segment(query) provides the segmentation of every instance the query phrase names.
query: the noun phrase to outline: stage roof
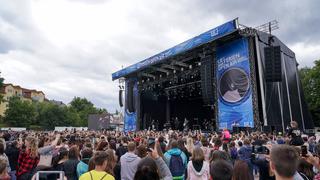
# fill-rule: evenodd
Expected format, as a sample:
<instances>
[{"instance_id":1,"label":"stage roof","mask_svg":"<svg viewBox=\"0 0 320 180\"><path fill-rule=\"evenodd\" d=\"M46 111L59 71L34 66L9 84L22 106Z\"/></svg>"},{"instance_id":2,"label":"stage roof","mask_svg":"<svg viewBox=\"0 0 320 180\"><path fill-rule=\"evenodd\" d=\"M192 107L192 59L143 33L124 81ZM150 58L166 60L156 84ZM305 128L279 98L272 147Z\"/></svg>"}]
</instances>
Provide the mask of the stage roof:
<instances>
[{"instance_id":1,"label":"stage roof","mask_svg":"<svg viewBox=\"0 0 320 180\"><path fill-rule=\"evenodd\" d=\"M114 80L119 79L119 78L128 76L128 75L146 68L152 65L154 65L164 61L170 58L183 53L190 50L205 44L211 42L236 31L238 28L238 24L237 19L234 19L210 30L177 45L173 47L155 55L150 57L135 64L131 65L112 74L112 80Z\"/></svg>"}]
</instances>

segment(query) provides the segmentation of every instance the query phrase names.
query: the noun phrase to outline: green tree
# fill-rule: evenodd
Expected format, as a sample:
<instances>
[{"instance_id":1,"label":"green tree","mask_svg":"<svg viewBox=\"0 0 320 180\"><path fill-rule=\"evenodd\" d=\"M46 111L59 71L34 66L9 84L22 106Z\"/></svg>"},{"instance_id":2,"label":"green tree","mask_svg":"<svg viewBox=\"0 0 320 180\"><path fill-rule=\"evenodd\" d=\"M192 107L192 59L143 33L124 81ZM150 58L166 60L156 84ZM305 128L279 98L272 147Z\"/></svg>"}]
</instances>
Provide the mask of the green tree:
<instances>
[{"instance_id":1,"label":"green tree","mask_svg":"<svg viewBox=\"0 0 320 180\"><path fill-rule=\"evenodd\" d=\"M320 60L316 60L315 62L315 66L311 68L306 67L299 70L300 80L301 78L302 85L304 92L306 101L308 104L309 109L316 126L320 126Z\"/></svg>"},{"instance_id":2,"label":"green tree","mask_svg":"<svg viewBox=\"0 0 320 180\"><path fill-rule=\"evenodd\" d=\"M69 126L74 126L76 127L81 126L81 119L78 112L73 108L71 107L66 107L68 106L64 107L65 111L67 112L66 117L67 121L66 119L66 124L64 125Z\"/></svg>"},{"instance_id":3,"label":"green tree","mask_svg":"<svg viewBox=\"0 0 320 180\"><path fill-rule=\"evenodd\" d=\"M18 97L11 97L9 100L8 107L5 113L4 122L11 126L22 127L28 127L31 123L31 122L35 121L37 114L35 107L31 102L27 101L23 101Z\"/></svg>"},{"instance_id":4,"label":"green tree","mask_svg":"<svg viewBox=\"0 0 320 180\"><path fill-rule=\"evenodd\" d=\"M93 103L87 100L86 98L74 97L72 101L70 102L70 106L71 110L76 112L78 113L80 118L80 122L79 125L82 126L87 126L88 115L91 114L95 114L101 112L100 110L95 107L94 107Z\"/></svg>"},{"instance_id":5,"label":"green tree","mask_svg":"<svg viewBox=\"0 0 320 180\"><path fill-rule=\"evenodd\" d=\"M67 109L66 109L55 104L51 103L43 102L45 103L39 103L38 106L38 112L37 123L38 123L45 129L52 130L56 127L54 126L66 126L67 124L71 124L68 122L67 113Z\"/></svg>"}]
</instances>

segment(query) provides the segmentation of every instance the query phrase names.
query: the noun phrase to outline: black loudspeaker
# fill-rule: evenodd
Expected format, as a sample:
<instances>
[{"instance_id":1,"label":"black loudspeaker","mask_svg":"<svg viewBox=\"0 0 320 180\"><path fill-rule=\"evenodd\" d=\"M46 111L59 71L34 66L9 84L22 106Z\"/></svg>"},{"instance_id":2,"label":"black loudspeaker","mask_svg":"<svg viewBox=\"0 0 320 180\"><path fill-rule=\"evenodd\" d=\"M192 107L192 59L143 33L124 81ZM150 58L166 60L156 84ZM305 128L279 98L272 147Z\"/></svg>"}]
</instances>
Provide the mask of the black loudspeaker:
<instances>
[{"instance_id":1,"label":"black loudspeaker","mask_svg":"<svg viewBox=\"0 0 320 180\"><path fill-rule=\"evenodd\" d=\"M127 82L127 88L126 92L127 90L126 97L126 109L130 112L135 112L135 109L134 94L133 90L134 86L134 82L129 82L131 81Z\"/></svg>"},{"instance_id":2,"label":"black loudspeaker","mask_svg":"<svg viewBox=\"0 0 320 180\"><path fill-rule=\"evenodd\" d=\"M200 73L201 79L201 85L202 95L203 101L205 105L214 105L215 93L214 95L215 90L213 82L214 80L214 65L212 56L208 56L201 59Z\"/></svg>"},{"instance_id":3,"label":"black loudspeaker","mask_svg":"<svg viewBox=\"0 0 320 180\"><path fill-rule=\"evenodd\" d=\"M119 92L119 103L120 107L123 107L123 89L120 89Z\"/></svg>"},{"instance_id":4,"label":"black loudspeaker","mask_svg":"<svg viewBox=\"0 0 320 180\"><path fill-rule=\"evenodd\" d=\"M267 82L278 82L282 81L282 74L281 55L281 51L280 46L273 46L269 47L265 47L264 49L265 61L265 78Z\"/></svg>"}]
</instances>

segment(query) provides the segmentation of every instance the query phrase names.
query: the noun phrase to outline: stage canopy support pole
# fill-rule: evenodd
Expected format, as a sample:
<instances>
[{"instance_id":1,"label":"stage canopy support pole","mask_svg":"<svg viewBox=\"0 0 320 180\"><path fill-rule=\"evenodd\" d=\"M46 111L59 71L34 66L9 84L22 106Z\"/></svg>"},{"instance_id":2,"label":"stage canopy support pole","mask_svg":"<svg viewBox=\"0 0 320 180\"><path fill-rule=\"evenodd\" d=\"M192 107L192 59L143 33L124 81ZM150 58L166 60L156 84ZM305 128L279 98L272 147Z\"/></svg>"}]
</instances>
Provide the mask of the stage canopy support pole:
<instances>
[{"instance_id":1,"label":"stage canopy support pole","mask_svg":"<svg viewBox=\"0 0 320 180\"><path fill-rule=\"evenodd\" d=\"M265 96L264 76L263 78L264 71L262 65L260 51L259 47L259 43L257 35L255 35L255 41L257 56L258 71L260 87L260 91L262 104L262 113L264 125L265 126L269 125L267 123L266 106Z\"/></svg>"}]
</instances>

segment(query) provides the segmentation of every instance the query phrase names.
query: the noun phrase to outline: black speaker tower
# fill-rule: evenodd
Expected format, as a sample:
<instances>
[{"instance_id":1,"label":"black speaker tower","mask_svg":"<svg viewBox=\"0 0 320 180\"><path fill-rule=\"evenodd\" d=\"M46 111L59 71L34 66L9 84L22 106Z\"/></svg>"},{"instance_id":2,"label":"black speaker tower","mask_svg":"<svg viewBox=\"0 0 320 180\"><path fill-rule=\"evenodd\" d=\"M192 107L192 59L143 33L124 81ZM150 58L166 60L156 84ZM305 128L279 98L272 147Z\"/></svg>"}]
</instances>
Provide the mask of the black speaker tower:
<instances>
[{"instance_id":1,"label":"black speaker tower","mask_svg":"<svg viewBox=\"0 0 320 180\"><path fill-rule=\"evenodd\" d=\"M282 79L282 74L281 55L281 51L280 46L269 46L271 47L266 47L264 48L265 62L265 78L267 82L280 82Z\"/></svg>"},{"instance_id":2,"label":"black speaker tower","mask_svg":"<svg viewBox=\"0 0 320 180\"><path fill-rule=\"evenodd\" d=\"M202 57L201 62L200 70L201 82L202 96L204 104L207 105L214 105L215 93L214 95L215 90L214 85L214 65L212 56L207 56L203 58Z\"/></svg>"}]
</instances>

